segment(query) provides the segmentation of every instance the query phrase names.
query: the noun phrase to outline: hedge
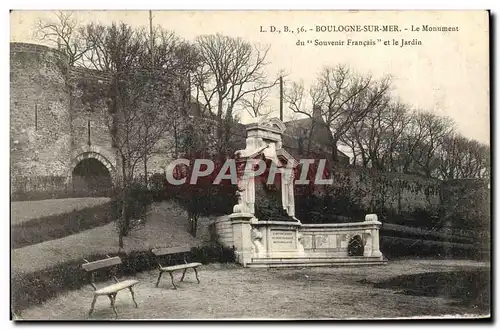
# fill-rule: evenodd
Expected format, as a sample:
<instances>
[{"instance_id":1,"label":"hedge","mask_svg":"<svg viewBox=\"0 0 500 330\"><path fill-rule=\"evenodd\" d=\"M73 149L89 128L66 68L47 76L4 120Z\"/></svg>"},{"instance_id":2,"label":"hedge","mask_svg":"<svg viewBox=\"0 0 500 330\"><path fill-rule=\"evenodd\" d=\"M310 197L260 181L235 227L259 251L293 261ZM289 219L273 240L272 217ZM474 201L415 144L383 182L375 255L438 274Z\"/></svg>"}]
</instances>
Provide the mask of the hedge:
<instances>
[{"instance_id":1,"label":"hedge","mask_svg":"<svg viewBox=\"0 0 500 330\"><path fill-rule=\"evenodd\" d=\"M387 236L381 236L380 241L380 249L386 258L390 259L409 256L414 257L463 258L469 258L481 260L489 259L489 252L482 249L477 245L427 240L423 239L407 238Z\"/></svg>"},{"instance_id":2,"label":"hedge","mask_svg":"<svg viewBox=\"0 0 500 330\"><path fill-rule=\"evenodd\" d=\"M112 201L104 204L75 211L43 217L26 221L11 227L11 248L14 249L55 239L60 238L112 222L115 218L113 216Z\"/></svg>"},{"instance_id":3,"label":"hedge","mask_svg":"<svg viewBox=\"0 0 500 330\"><path fill-rule=\"evenodd\" d=\"M473 243L476 241L474 237L469 237L454 235L442 232L439 229L434 231L422 229L417 227L413 227L398 225L387 223L383 223L380 230L382 236L389 236L405 238L423 239L432 241L437 240L445 242L468 243Z\"/></svg>"}]
</instances>

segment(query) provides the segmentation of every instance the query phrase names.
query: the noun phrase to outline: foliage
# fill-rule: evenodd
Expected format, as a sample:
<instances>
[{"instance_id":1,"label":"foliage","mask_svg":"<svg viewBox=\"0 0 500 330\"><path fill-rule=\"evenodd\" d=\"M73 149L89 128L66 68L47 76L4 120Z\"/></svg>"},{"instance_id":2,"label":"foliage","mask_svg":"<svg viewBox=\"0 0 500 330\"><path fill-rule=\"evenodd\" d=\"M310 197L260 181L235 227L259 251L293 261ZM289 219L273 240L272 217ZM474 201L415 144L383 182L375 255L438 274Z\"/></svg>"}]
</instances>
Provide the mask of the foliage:
<instances>
[{"instance_id":1,"label":"foliage","mask_svg":"<svg viewBox=\"0 0 500 330\"><path fill-rule=\"evenodd\" d=\"M165 174L159 173L155 173L150 177L149 184L151 196L153 200L153 201L158 202L164 200L166 196L166 185Z\"/></svg>"},{"instance_id":2,"label":"foliage","mask_svg":"<svg viewBox=\"0 0 500 330\"><path fill-rule=\"evenodd\" d=\"M380 249L386 258L391 259L406 257L432 257L445 259L454 258L471 258L477 260L486 260L490 257L488 251L482 250L480 245L465 245L457 243L447 242L440 240L429 240L388 236L381 236L380 241Z\"/></svg>"},{"instance_id":3,"label":"foliage","mask_svg":"<svg viewBox=\"0 0 500 330\"><path fill-rule=\"evenodd\" d=\"M187 210L191 225L191 233L196 236L197 221L200 216L217 215L229 214L236 203L236 187L230 179L224 179L218 184L214 184L214 180L222 167L226 159L226 154L209 155L201 152L196 152L192 154L187 154L181 157L189 160L189 165L179 165L172 169L167 169L173 173L174 179L185 179L184 183L177 185L165 182L168 197L176 200ZM208 175L197 178L196 184L191 184L194 172L195 161L199 159L205 159L213 161L215 165L214 170ZM200 169L202 171L206 169L206 165L202 165Z\"/></svg>"},{"instance_id":4,"label":"foliage","mask_svg":"<svg viewBox=\"0 0 500 330\"><path fill-rule=\"evenodd\" d=\"M228 248L218 243L211 243L213 244L203 246L198 248L193 248L191 252L193 259L204 264L215 263L215 262L222 263L234 263L235 259L234 248Z\"/></svg>"},{"instance_id":5,"label":"foliage","mask_svg":"<svg viewBox=\"0 0 500 330\"><path fill-rule=\"evenodd\" d=\"M123 199L123 195L119 189L117 191L113 199L113 204L115 219L122 219L123 205L123 200L125 200L126 206L126 212L130 219L142 222L147 218L147 213L151 204L153 203L153 195L151 191L144 185L140 183L135 183L127 190L127 194L125 199Z\"/></svg>"}]
</instances>

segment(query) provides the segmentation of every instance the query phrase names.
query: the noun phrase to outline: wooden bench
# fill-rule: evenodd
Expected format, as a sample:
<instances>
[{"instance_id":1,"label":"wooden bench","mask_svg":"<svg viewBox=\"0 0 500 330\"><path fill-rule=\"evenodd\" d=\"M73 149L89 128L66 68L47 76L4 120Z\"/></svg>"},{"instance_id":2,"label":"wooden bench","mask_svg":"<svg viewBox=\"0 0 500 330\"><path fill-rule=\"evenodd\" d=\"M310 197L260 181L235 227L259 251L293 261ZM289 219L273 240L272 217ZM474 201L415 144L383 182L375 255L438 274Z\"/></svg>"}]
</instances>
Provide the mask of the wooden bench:
<instances>
[{"instance_id":1,"label":"wooden bench","mask_svg":"<svg viewBox=\"0 0 500 330\"><path fill-rule=\"evenodd\" d=\"M84 259L86 263L82 264L82 268L90 274L90 283L94 289L94 296L89 313L89 317L92 315L96 301L98 296L106 295L110 299L110 303L116 318L118 315L115 306L115 300L118 292L124 289L129 289L136 308L138 307L134 295L133 286L137 284L138 280L129 280L119 281L115 275L117 266L121 264L121 260L118 256L112 257L106 256L108 258L91 262ZM96 272L104 269L106 269L110 272L115 283L99 289L98 290L94 282Z\"/></svg>"},{"instance_id":2,"label":"wooden bench","mask_svg":"<svg viewBox=\"0 0 500 330\"><path fill-rule=\"evenodd\" d=\"M173 287L173 289L178 289L174 282L173 273L179 270L184 270L181 279L180 278L181 283L184 279L187 270L191 268L194 270L196 278L199 284L200 282L198 275L197 268L203 264L195 262L188 263L187 255L190 251L190 248L155 248L151 250L156 257L158 264L159 271L159 275L156 283L156 287L158 287L161 277L164 272L168 272L170 276ZM161 257L168 257L169 263L171 259L171 255L182 254L184 257L184 264L180 264L171 266L164 267L160 262Z\"/></svg>"}]
</instances>

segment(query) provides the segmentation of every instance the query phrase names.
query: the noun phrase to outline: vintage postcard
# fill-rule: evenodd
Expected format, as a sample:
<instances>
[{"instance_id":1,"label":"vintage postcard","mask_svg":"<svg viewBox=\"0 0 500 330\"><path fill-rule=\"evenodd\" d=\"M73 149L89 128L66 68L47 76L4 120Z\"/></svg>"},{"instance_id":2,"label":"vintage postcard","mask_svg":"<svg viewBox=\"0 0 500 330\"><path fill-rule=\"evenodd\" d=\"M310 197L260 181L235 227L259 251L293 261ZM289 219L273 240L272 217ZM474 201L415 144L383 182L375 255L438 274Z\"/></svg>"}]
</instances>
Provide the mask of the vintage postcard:
<instances>
[{"instance_id":1,"label":"vintage postcard","mask_svg":"<svg viewBox=\"0 0 500 330\"><path fill-rule=\"evenodd\" d=\"M10 62L11 320L245 320L455 318L489 319L491 314L490 13L486 11L166 11L41 11L13 10L10 14Z\"/></svg>"}]
</instances>

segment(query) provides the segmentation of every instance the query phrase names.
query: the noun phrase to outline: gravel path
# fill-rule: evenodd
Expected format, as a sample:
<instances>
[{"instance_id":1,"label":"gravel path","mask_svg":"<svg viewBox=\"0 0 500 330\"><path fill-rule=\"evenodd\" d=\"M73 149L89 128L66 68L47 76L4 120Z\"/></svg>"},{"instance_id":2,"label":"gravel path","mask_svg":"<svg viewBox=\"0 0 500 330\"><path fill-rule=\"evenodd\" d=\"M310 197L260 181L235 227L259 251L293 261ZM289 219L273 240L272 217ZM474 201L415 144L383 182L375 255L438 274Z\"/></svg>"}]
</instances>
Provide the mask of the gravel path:
<instances>
[{"instance_id":1,"label":"gravel path","mask_svg":"<svg viewBox=\"0 0 500 330\"><path fill-rule=\"evenodd\" d=\"M443 297L428 297L399 294L390 289L378 289L362 282L381 281L398 275L440 271L455 271L488 267L488 263L480 263L469 261L435 260L402 260L389 262L387 266L283 269L255 269L241 268L235 265L224 266L212 265L202 266L200 273L201 284L197 284L193 274L188 272L184 283L180 283L178 290L172 290L168 276L163 279L159 288L154 287L157 273L153 271L139 274L135 277L141 281L136 287L136 299L139 305L138 309L134 308L128 292L123 291L118 294L116 304L120 319L296 319L383 318L427 316L461 315L475 313L471 309L453 304L454 300ZM36 307L29 308L22 313L21 318L26 319L72 320L77 319L87 319L87 314L92 298L92 291L89 286L78 290L67 293ZM93 319L115 319L106 297L99 297Z\"/></svg>"}]
</instances>

